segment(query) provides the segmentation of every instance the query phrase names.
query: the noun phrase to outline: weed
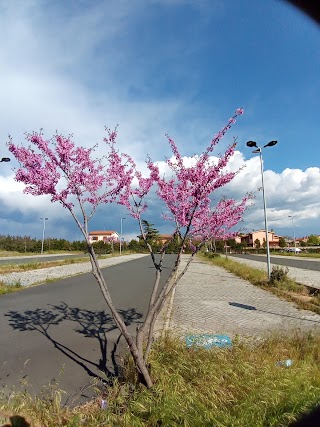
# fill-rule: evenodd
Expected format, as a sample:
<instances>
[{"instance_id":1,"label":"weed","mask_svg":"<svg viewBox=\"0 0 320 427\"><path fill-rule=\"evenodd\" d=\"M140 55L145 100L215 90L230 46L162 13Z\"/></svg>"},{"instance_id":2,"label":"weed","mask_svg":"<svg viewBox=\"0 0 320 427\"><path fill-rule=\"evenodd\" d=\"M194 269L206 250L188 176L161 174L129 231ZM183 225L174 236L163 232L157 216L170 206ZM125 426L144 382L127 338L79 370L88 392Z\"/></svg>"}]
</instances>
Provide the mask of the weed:
<instances>
[{"instance_id":1,"label":"weed","mask_svg":"<svg viewBox=\"0 0 320 427\"><path fill-rule=\"evenodd\" d=\"M16 281L16 282L11 284L7 284L3 282L0 282L0 294L6 294L15 292L20 290L24 288L23 287L20 283L20 281Z\"/></svg>"},{"instance_id":2,"label":"weed","mask_svg":"<svg viewBox=\"0 0 320 427\"><path fill-rule=\"evenodd\" d=\"M124 382L117 381L101 395L84 405L73 408L68 408L61 405L61 392L55 390L50 398L31 398L28 394L16 395L8 401L0 402L0 414L18 414L23 417L33 426L41 427L80 426L96 427L107 426L155 426L205 426L232 427L255 426L287 426L304 412L308 412L318 404L320 391L320 337L310 334L302 335L297 333L291 336L274 336L262 341L251 341L235 340L232 349L218 349L206 350L199 348L186 348L185 343L169 335L158 341L150 354L150 360L155 386L150 390L133 383L134 379L132 365L128 365L124 371L127 376ZM293 360L293 365L289 368L280 368L275 362L289 358ZM108 402L108 409L101 409L101 397Z\"/></svg>"},{"instance_id":3,"label":"weed","mask_svg":"<svg viewBox=\"0 0 320 427\"><path fill-rule=\"evenodd\" d=\"M288 274L289 270L286 266L286 268L284 268L280 266L273 266L272 271L270 275L270 280L271 284L275 285L279 283L279 282L283 282L288 280Z\"/></svg>"}]
</instances>

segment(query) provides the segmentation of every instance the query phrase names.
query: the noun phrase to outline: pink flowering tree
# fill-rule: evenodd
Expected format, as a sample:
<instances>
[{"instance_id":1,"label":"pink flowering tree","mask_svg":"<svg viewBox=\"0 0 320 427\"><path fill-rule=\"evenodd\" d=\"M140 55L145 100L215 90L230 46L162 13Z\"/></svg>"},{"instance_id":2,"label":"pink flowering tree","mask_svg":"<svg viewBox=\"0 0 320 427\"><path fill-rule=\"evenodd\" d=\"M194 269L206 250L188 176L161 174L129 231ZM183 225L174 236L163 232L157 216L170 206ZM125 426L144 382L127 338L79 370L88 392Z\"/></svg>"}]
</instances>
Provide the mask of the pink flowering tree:
<instances>
[{"instance_id":1,"label":"pink flowering tree","mask_svg":"<svg viewBox=\"0 0 320 427\"><path fill-rule=\"evenodd\" d=\"M120 196L119 202L127 207L131 215L139 221L141 235L150 252L156 271L156 277L144 323L137 331L136 342L139 352L144 353L144 360L147 361L153 338L153 332L155 321L165 302L177 284L204 243L213 239L225 239L233 238L236 233L232 231L233 227L240 222L252 196L248 194L239 202L232 199L222 198L216 206L212 209L210 196L217 190L229 183L239 171L231 172L227 170L228 163L235 151L236 145L236 139L227 149L224 154L218 157L217 161L213 162L211 155L218 143L235 122L237 117L243 114L243 109L238 109L226 125L212 140L210 144L200 156L195 156L193 166L186 166L180 153L174 141L168 137L169 142L173 155L172 159L167 159L166 163L171 172L171 176L167 179L160 175L159 167L148 158L147 165L150 172L149 178L143 178L139 172L134 173L139 186L135 188L130 188ZM178 237L180 241L179 249L174 267L162 289L158 293L162 266L166 247L164 245L159 262L157 261L151 246L148 242L142 226L141 215L147 208L146 198L154 182L156 186L158 197L163 201L167 209L168 213L164 215L164 219L171 221L175 228L172 238ZM189 243L192 252L183 269L178 271L184 250ZM192 238L196 238L198 242L196 247L191 242ZM147 346L143 346L147 336Z\"/></svg>"},{"instance_id":2,"label":"pink flowering tree","mask_svg":"<svg viewBox=\"0 0 320 427\"><path fill-rule=\"evenodd\" d=\"M15 179L25 184L25 192L34 195L49 195L52 202L58 202L70 212L86 240L92 268L92 272L100 287L103 296L110 310L116 325L126 340L137 370L139 379L149 388L153 385L148 365L148 355L152 346L154 324L167 299L185 272L195 255L206 241L215 238L228 238L233 236L232 228L240 221L250 198L247 194L240 202L224 198L212 209L210 197L212 193L230 182L238 172L229 172L226 167L235 150L235 141L215 163L211 155L218 143L235 122L236 118L244 112L239 108L229 122L212 140L210 144L200 156L194 158L194 166L186 167L173 139L168 138L174 157L165 161L172 172L168 180L161 176L157 164L148 159L149 176L145 177L137 170L134 161L127 154L119 154L115 147L117 132L107 129L108 135L104 140L107 146L107 154L101 159L94 159L94 148L77 147L70 136L55 135L51 141L45 140L42 133L26 134L29 146L16 146L11 139L7 145L20 164L20 168L16 171ZM153 288L144 323L138 328L135 336L130 334L122 318L114 306L107 283L102 274L88 234L88 222L100 205L115 202L125 206L133 217L139 222L141 234L149 250L156 272ZM164 217L174 224L173 238L179 238L180 244L175 264L163 287L159 289L162 266L166 248L165 244L158 260L143 231L141 216L147 209L147 197L154 184L157 195L164 203L168 212ZM182 255L190 240L195 237L199 240L197 246L191 246L192 253L184 268L178 271Z\"/></svg>"}]
</instances>

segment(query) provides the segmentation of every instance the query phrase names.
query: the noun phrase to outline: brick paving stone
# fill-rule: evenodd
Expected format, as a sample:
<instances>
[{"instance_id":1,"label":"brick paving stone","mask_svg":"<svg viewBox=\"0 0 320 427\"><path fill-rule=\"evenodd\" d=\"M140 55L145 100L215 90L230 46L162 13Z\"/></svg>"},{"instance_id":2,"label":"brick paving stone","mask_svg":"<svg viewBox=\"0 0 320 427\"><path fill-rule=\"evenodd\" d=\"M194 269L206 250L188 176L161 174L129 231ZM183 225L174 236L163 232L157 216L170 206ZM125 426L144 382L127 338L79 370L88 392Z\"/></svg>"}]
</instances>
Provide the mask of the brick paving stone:
<instances>
[{"instance_id":1,"label":"brick paving stone","mask_svg":"<svg viewBox=\"0 0 320 427\"><path fill-rule=\"evenodd\" d=\"M221 334L262 337L275 331L287 333L295 330L320 332L320 316L309 311L296 308L295 304L281 299L269 292L261 289L240 278L220 267L195 259L176 288L170 325L170 329L182 334L188 333L217 333Z\"/></svg>"}]
</instances>

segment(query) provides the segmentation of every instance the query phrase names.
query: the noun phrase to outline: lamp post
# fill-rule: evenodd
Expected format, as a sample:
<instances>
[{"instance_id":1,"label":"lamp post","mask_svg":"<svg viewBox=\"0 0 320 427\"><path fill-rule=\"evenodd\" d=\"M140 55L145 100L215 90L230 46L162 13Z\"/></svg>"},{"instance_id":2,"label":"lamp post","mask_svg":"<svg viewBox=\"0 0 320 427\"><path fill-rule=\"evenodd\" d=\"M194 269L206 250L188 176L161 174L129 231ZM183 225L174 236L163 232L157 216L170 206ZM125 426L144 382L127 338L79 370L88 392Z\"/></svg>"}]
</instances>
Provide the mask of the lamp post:
<instances>
[{"instance_id":1,"label":"lamp post","mask_svg":"<svg viewBox=\"0 0 320 427\"><path fill-rule=\"evenodd\" d=\"M295 215L289 215L288 217L292 219L292 227L293 231L294 247L294 251L296 255L296 239L295 234L294 219L297 216Z\"/></svg>"},{"instance_id":2,"label":"lamp post","mask_svg":"<svg viewBox=\"0 0 320 427\"><path fill-rule=\"evenodd\" d=\"M269 143L262 147L258 147L256 142L254 141L249 141L245 144L249 147L255 147L257 148L251 152L255 153L259 153L260 161L261 172L262 188L263 194L264 214L265 230L266 238L266 242L267 262L267 266L268 280L270 280L271 273L270 258L270 252L269 243L267 214L266 201L264 182L264 171L263 167L262 150L264 148L273 146L277 144L277 141L274 140L269 142Z\"/></svg>"},{"instance_id":3,"label":"lamp post","mask_svg":"<svg viewBox=\"0 0 320 427\"><path fill-rule=\"evenodd\" d=\"M45 231L45 221L49 219L46 217L42 218L39 219L43 220L43 232L42 239L41 254L43 254L44 245Z\"/></svg>"},{"instance_id":4,"label":"lamp post","mask_svg":"<svg viewBox=\"0 0 320 427\"><path fill-rule=\"evenodd\" d=\"M119 252L121 256L122 248L122 238L123 224L123 220L127 219L123 217L121 217L120 220L120 239Z\"/></svg>"},{"instance_id":5,"label":"lamp post","mask_svg":"<svg viewBox=\"0 0 320 427\"><path fill-rule=\"evenodd\" d=\"M3 157L5 158L1 158L0 162L10 162L11 159L9 158Z\"/></svg>"}]
</instances>

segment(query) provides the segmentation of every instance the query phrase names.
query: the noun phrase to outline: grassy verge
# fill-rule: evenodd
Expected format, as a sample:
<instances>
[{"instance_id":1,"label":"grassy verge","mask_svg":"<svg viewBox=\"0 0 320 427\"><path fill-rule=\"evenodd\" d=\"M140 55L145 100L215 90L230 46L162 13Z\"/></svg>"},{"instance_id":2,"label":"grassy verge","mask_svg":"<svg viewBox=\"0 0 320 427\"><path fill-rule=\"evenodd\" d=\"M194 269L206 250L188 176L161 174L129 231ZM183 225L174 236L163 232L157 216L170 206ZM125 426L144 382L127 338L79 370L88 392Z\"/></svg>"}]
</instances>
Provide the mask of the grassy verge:
<instances>
[{"instance_id":1,"label":"grassy verge","mask_svg":"<svg viewBox=\"0 0 320 427\"><path fill-rule=\"evenodd\" d=\"M184 342L168 337L156 343L152 352L150 361L155 384L153 390L148 390L136 384L130 364L125 369L125 382L115 381L113 386L106 389L103 395L107 409L101 409L101 397L84 405L71 409L63 408L61 404L61 392L56 391L33 398L26 394L12 395L10 399L0 401L0 424L8 422L11 415L20 415L33 427L121 426L126 427L154 426L217 427L272 426L283 427L288 426L302 414L311 410L319 403L320 387L320 338L312 335L296 336L289 337L273 337L261 342L235 342L232 349L222 350L186 349ZM290 368L278 366L276 362L290 358L294 362Z\"/></svg>"},{"instance_id":2,"label":"grassy verge","mask_svg":"<svg viewBox=\"0 0 320 427\"><path fill-rule=\"evenodd\" d=\"M78 257L80 258L64 259L65 260L50 261L32 262L20 264L14 264L0 265L0 274L5 274L13 272L20 272L41 269L51 267L62 266L72 264L88 262L89 261L88 257Z\"/></svg>"},{"instance_id":3,"label":"grassy verge","mask_svg":"<svg viewBox=\"0 0 320 427\"><path fill-rule=\"evenodd\" d=\"M16 292L23 289L23 286L22 286L18 283L10 285L8 285L0 281L0 295L2 294L6 294Z\"/></svg>"},{"instance_id":4,"label":"grassy verge","mask_svg":"<svg viewBox=\"0 0 320 427\"><path fill-rule=\"evenodd\" d=\"M285 274L281 274L281 280L276 280L271 283L268 283L267 275L265 271L251 267L245 264L237 262L229 258L217 256L206 256L200 255L202 258L207 260L215 265L222 267L234 274L252 283L253 285L258 286L275 294L280 297L284 298L289 301L296 303L297 307L315 312L315 313L320 314L320 295L319 291L300 284L291 279ZM285 269L281 268L275 268L281 273L285 273Z\"/></svg>"},{"instance_id":5,"label":"grassy verge","mask_svg":"<svg viewBox=\"0 0 320 427\"><path fill-rule=\"evenodd\" d=\"M40 255L41 255L41 253L33 252L22 252L12 251L0 250L0 257L36 257ZM44 255L49 255L66 254L71 255L69 254L77 255L81 255L82 252L77 251L57 250L52 250L48 251L45 251Z\"/></svg>"}]
</instances>

